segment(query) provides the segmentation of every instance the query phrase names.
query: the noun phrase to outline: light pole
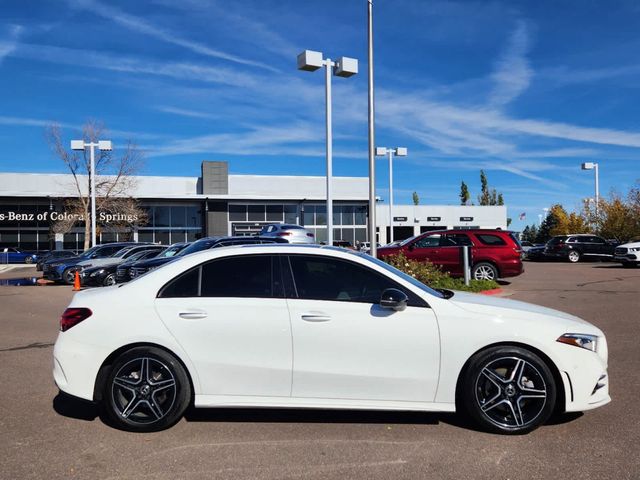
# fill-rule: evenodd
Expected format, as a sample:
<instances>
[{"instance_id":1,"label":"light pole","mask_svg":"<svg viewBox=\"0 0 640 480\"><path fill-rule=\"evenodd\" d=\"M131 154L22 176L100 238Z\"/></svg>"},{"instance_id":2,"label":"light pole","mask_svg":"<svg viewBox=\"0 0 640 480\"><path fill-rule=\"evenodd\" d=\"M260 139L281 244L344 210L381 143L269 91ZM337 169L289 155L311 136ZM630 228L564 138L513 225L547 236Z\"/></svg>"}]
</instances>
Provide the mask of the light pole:
<instances>
[{"instance_id":1,"label":"light pole","mask_svg":"<svg viewBox=\"0 0 640 480\"><path fill-rule=\"evenodd\" d=\"M102 151L112 151L112 142L110 141L84 142L84 140L71 140L71 150L86 150L86 148L90 148L90 186L91 208L91 245L92 247L96 245L96 203L95 180L95 147Z\"/></svg>"},{"instance_id":2,"label":"light pole","mask_svg":"<svg viewBox=\"0 0 640 480\"><path fill-rule=\"evenodd\" d=\"M407 148L405 147L390 148L384 147L376 147L376 156L382 156L387 155L389 164L389 221L390 235L387 243L390 243L394 241L393 224L393 155L398 156L407 156Z\"/></svg>"},{"instance_id":3,"label":"light pole","mask_svg":"<svg viewBox=\"0 0 640 480\"><path fill-rule=\"evenodd\" d=\"M318 51L305 50L297 56L297 65L299 70L310 71L314 71L324 66L325 68L325 96L326 118L326 167L327 171L326 175L327 213L327 245L333 245L333 209L332 186L332 107L331 74L342 77L349 77L358 73L358 63L357 59L346 57L341 57L335 62L328 58L323 60L323 53Z\"/></svg>"},{"instance_id":4,"label":"light pole","mask_svg":"<svg viewBox=\"0 0 640 480\"><path fill-rule=\"evenodd\" d=\"M590 162L586 162L581 165L582 170L594 170L595 182L595 219L596 227L597 229L599 214L599 172L598 167L599 167L598 163Z\"/></svg>"},{"instance_id":5,"label":"light pole","mask_svg":"<svg viewBox=\"0 0 640 480\"><path fill-rule=\"evenodd\" d=\"M367 7L368 31L368 149L369 171L369 205L368 203L369 217L368 234L370 245L370 255L376 258L377 254L376 221L375 169L375 162L374 147L375 143L374 102L373 53L373 0L367 0Z\"/></svg>"}]
</instances>

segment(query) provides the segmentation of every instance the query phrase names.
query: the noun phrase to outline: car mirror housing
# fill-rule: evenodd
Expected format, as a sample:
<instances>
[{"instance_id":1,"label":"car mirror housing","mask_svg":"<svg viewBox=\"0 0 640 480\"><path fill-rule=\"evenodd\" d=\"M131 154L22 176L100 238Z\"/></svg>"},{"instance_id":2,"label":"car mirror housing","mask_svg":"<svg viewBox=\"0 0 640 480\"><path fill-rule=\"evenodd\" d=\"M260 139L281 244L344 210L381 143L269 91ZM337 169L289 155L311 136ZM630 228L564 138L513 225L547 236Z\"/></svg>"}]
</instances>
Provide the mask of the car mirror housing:
<instances>
[{"instance_id":1,"label":"car mirror housing","mask_svg":"<svg viewBox=\"0 0 640 480\"><path fill-rule=\"evenodd\" d=\"M394 288L390 288L383 291L380 301L380 305L382 308L395 310L396 311L402 311L406 308L408 301L408 297L405 293L400 290Z\"/></svg>"}]
</instances>

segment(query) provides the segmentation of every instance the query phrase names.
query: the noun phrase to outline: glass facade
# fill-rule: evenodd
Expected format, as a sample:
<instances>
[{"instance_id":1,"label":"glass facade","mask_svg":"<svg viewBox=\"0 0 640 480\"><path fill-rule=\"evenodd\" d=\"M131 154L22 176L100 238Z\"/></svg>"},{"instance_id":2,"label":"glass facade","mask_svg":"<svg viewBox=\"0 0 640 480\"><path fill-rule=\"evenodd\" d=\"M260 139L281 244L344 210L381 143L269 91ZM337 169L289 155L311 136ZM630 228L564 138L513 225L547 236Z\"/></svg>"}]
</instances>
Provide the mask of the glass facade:
<instances>
[{"instance_id":1,"label":"glass facade","mask_svg":"<svg viewBox=\"0 0 640 480\"><path fill-rule=\"evenodd\" d=\"M143 207L146 211L148 220L146 224L138 228L138 241L152 242L168 245L174 243L192 241L202 236L202 212L200 204L180 205L164 205L158 204Z\"/></svg>"},{"instance_id":2,"label":"glass facade","mask_svg":"<svg viewBox=\"0 0 640 480\"><path fill-rule=\"evenodd\" d=\"M35 201L20 200L0 205L0 248L11 247L17 247L21 249L30 251L49 250L52 244L49 232L50 228L50 207L49 203L39 203Z\"/></svg>"},{"instance_id":3,"label":"glass facade","mask_svg":"<svg viewBox=\"0 0 640 480\"><path fill-rule=\"evenodd\" d=\"M229 212L230 232L235 235L245 235L255 234L264 224L274 222L301 224L314 233L317 242L326 242L327 238L326 226L327 222L326 204L301 204L229 204ZM353 244L357 241L366 241L367 206L363 205L334 204L333 210L334 234L334 240L344 240Z\"/></svg>"}]
</instances>

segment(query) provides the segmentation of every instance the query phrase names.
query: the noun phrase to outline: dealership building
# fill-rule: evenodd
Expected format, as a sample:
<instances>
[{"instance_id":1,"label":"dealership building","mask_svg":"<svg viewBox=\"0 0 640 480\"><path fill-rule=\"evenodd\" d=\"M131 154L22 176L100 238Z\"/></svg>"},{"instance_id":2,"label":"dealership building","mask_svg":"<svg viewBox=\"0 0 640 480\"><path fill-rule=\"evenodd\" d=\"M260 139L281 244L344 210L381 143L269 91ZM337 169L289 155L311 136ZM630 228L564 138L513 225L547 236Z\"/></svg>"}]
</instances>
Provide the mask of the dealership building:
<instances>
[{"instance_id":1,"label":"dealership building","mask_svg":"<svg viewBox=\"0 0 640 480\"><path fill-rule=\"evenodd\" d=\"M259 231L264 224L280 222L299 224L313 232L318 242L326 241L326 178L316 176L229 175L227 163L222 161L203 161L199 177L137 176L130 194L147 213L145 223L127 227L110 227L108 222L99 222L99 243L127 240L147 241L167 244L194 240L205 236L226 235L252 235ZM0 173L0 248L17 247L27 250L47 250L51 248L83 249L85 228L80 223L65 233L54 233L53 223L64 216L66 202L78 194L72 174ZM394 239L404 239L425 231L447 228L506 228L506 206L490 206L394 205ZM333 206L334 238L353 243L367 241L368 203L368 179L364 177L333 177ZM385 244L389 236L389 205L378 204L376 217L379 243ZM79 178L80 185L87 185L86 178Z\"/></svg>"}]
</instances>

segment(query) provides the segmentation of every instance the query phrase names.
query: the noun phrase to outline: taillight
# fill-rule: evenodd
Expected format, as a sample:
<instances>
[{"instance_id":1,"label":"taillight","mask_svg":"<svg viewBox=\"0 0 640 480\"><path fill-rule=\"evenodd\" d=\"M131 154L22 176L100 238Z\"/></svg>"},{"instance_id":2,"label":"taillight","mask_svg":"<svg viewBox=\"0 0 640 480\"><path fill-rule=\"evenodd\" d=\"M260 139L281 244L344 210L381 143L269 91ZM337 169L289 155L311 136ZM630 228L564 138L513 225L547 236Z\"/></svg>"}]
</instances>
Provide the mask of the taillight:
<instances>
[{"instance_id":1,"label":"taillight","mask_svg":"<svg viewBox=\"0 0 640 480\"><path fill-rule=\"evenodd\" d=\"M92 311L88 308L67 308L62 315L60 322L60 330L63 332L68 330L79 323L86 319L92 315Z\"/></svg>"},{"instance_id":2,"label":"taillight","mask_svg":"<svg viewBox=\"0 0 640 480\"><path fill-rule=\"evenodd\" d=\"M288 231L283 231L276 234L279 236L288 236L292 235L292 233Z\"/></svg>"}]
</instances>

